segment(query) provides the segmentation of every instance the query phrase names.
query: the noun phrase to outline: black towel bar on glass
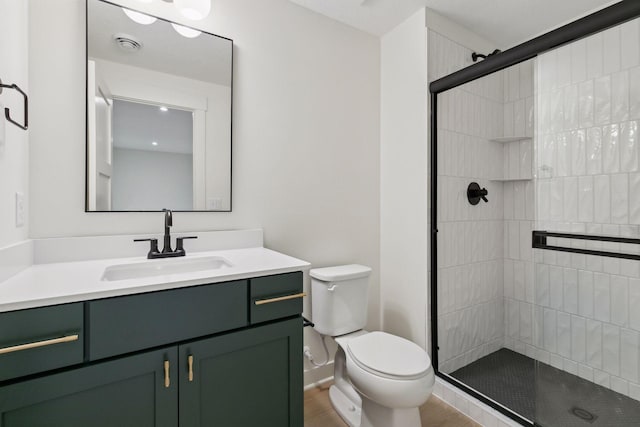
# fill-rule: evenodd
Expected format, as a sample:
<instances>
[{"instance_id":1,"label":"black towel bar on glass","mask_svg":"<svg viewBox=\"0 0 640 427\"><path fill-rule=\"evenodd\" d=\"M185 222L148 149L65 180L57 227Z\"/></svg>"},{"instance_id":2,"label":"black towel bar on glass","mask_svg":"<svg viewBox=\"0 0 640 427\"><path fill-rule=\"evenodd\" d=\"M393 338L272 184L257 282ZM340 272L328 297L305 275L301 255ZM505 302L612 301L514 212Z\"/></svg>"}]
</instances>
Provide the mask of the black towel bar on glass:
<instances>
[{"instance_id":1,"label":"black towel bar on glass","mask_svg":"<svg viewBox=\"0 0 640 427\"><path fill-rule=\"evenodd\" d=\"M551 232L535 230L532 233L532 247L541 249L600 256L625 259L634 260L640 260L640 254L618 252L604 251L590 249L550 245L547 244L547 238L550 237L581 240L629 244L636 244L640 245L640 238L634 238L611 236L591 235L572 233Z\"/></svg>"}]
</instances>

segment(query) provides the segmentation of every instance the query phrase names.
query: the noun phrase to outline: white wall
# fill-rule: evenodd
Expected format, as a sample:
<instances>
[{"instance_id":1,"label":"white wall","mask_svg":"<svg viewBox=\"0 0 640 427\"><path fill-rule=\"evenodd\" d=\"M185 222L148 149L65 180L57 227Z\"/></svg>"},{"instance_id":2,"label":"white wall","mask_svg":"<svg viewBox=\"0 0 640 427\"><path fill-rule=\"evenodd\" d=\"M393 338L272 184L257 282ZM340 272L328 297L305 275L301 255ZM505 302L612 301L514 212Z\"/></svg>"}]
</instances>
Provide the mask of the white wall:
<instances>
[{"instance_id":1,"label":"white wall","mask_svg":"<svg viewBox=\"0 0 640 427\"><path fill-rule=\"evenodd\" d=\"M260 227L265 230L265 246L309 261L316 267L347 263L360 263L373 267L368 328L379 327L379 179L380 51L378 39L283 0L215 0L211 15L199 25L205 30L234 39L233 162L233 213L190 213L174 215L175 231L190 231ZM162 214L84 213L85 135L85 106L84 9L82 0L57 1L31 0L30 62L32 91L31 213L32 237L72 236L162 232ZM167 2L156 2L148 6L132 0L120 0L134 8L147 7L151 13L187 24ZM311 336L314 353L322 359L315 337Z\"/></svg>"},{"instance_id":2,"label":"white wall","mask_svg":"<svg viewBox=\"0 0 640 427\"><path fill-rule=\"evenodd\" d=\"M427 48L424 10L420 10L381 39L381 87L380 208L381 316L384 330L411 340L428 349L427 315L427 300L429 291L427 266L429 238L428 221L428 149L427 128L428 124L427 105L428 101L427 78Z\"/></svg>"},{"instance_id":3,"label":"white wall","mask_svg":"<svg viewBox=\"0 0 640 427\"><path fill-rule=\"evenodd\" d=\"M16 192L24 193L25 210L28 209L29 133L20 129L6 121L4 114L4 107L10 108L12 119L23 123L23 98L15 90L5 89L0 96L0 248L27 239L28 235L28 218L25 218L25 226L16 228L15 212ZM0 77L4 84L16 84L29 94L27 49L28 43L28 29L27 20L28 12L27 1L0 0Z\"/></svg>"},{"instance_id":4,"label":"white wall","mask_svg":"<svg viewBox=\"0 0 640 427\"><path fill-rule=\"evenodd\" d=\"M117 148L113 149L112 207L113 210L147 210L168 208L176 210L190 210L193 205L193 156L188 154Z\"/></svg>"}]
</instances>

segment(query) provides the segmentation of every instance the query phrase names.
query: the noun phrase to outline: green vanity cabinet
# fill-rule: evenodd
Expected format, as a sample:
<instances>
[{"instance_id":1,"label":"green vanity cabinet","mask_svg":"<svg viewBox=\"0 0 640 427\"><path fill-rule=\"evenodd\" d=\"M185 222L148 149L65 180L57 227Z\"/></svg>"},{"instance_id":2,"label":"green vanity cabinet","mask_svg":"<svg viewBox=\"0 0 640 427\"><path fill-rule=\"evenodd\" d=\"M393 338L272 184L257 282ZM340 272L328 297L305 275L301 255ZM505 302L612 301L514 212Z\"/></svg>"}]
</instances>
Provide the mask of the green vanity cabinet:
<instances>
[{"instance_id":1,"label":"green vanity cabinet","mask_svg":"<svg viewBox=\"0 0 640 427\"><path fill-rule=\"evenodd\" d=\"M132 356L53 374L0 387L0 427L175 427L178 422L178 410L176 402L178 397L177 348L170 348ZM165 387L165 362L169 362L169 387Z\"/></svg>"},{"instance_id":2,"label":"green vanity cabinet","mask_svg":"<svg viewBox=\"0 0 640 427\"><path fill-rule=\"evenodd\" d=\"M52 307L34 308L16 315L0 314L0 320L6 319L5 329L11 330L29 325L28 333L7 341L11 345L62 334L78 334L78 339L70 343L54 343L46 348L13 352L7 372L16 370L20 375L6 375L4 380L0 379L0 427L255 427L303 427L303 401L302 328L301 309L293 308L287 296L300 294L303 274L296 272L262 278L195 286L60 306L59 320L39 329L44 315L51 313ZM273 305L260 312L262 322L252 326L252 307L266 298ZM60 363L49 359L60 351ZM249 292L252 282L260 291ZM38 370L39 358L43 366L55 366ZM74 359L62 358L75 351Z\"/></svg>"},{"instance_id":3,"label":"green vanity cabinet","mask_svg":"<svg viewBox=\"0 0 640 427\"><path fill-rule=\"evenodd\" d=\"M179 410L181 427L227 426L232 427L283 427L303 426L303 372L301 352L302 346L302 334L301 319L294 318L183 345L178 349L181 367L180 378Z\"/></svg>"}]
</instances>

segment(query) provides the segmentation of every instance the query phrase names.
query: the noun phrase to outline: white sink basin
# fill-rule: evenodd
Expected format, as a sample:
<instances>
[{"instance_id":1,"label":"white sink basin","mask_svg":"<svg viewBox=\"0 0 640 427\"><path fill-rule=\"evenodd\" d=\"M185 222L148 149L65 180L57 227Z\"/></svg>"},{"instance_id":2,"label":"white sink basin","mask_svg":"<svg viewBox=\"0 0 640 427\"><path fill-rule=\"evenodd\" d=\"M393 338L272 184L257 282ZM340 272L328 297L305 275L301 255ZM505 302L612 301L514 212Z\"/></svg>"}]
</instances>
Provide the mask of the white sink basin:
<instances>
[{"instance_id":1,"label":"white sink basin","mask_svg":"<svg viewBox=\"0 0 640 427\"><path fill-rule=\"evenodd\" d=\"M211 270L217 270L233 266L228 260L219 256L212 256L200 258L170 258L137 263L125 264L109 266L105 269L101 279L103 281L115 281L183 273L188 273Z\"/></svg>"}]
</instances>

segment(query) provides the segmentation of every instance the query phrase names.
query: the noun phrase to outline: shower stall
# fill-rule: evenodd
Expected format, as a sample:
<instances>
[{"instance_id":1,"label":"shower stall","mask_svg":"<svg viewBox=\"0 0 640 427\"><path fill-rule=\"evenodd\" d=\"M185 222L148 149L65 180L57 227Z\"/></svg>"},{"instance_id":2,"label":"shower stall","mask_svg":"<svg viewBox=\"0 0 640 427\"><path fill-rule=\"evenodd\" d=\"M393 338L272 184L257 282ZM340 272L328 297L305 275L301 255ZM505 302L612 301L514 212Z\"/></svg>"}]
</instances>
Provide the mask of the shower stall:
<instances>
[{"instance_id":1,"label":"shower stall","mask_svg":"<svg viewBox=\"0 0 640 427\"><path fill-rule=\"evenodd\" d=\"M640 426L640 17L640 3L625 1L453 74L446 73L462 58L471 58L472 52L435 33L429 32L429 49L448 58L429 72L437 77L430 87L432 94L432 342L434 366L439 376L523 424L549 427Z\"/></svg>"}]
</instances>

